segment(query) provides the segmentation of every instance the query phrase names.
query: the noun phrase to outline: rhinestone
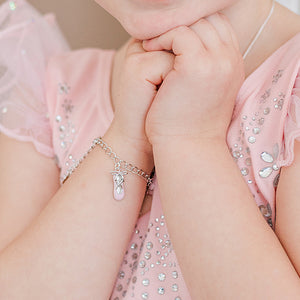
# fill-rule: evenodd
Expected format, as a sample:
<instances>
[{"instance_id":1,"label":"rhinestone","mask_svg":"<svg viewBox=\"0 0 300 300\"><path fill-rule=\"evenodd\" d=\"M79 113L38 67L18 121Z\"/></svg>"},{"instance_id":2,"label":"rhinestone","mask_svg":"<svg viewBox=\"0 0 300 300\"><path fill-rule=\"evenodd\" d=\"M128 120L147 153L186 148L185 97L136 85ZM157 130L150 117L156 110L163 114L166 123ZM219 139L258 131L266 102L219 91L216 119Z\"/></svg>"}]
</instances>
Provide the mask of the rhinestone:
<instances>
[{"instance_id":1,"label":"rhinestone","mask_svg":"<svg viewBox=\"0 0 300 300\"><path fill-rule=\"evenodd\" d=\"M144 279L143 278L142 283L144 286L148 286L150 282L149 279Z\"/></svg>"},{"instance_id":2,"label":"rhinestone","mask_svg":"<svg viewBox=\"0 0 300 300\"><path fill-rule=\"evenodd\" d=\"M162 264L161 263L159 260L155 263L158 265Z\"/></svg>"},{"instance_id":3,"label":"rhinestone","mask_svg":"<svg viewBox=\"0 0 300 300\"><path fill-rule=\"evenodd\" d=\"M178 285L177 284L173 284L172 286L172 290L175 292L179 291L178 290Z\"/></svg>"},{"instance_id":4,"label":"rhinestone","mask_svg":"<svg viewBox=\"0 0 300 300\"><path fill-rule=\"evenodd\" d=\"M142 268L144 268L146 264L144 260L142 260L141 262L140 260L139 266Z\"/></svg>"},{"instance_id":5,"label":"rhinestone","mask_svg":"<svg viewBox=\"0 0 300 300\"><path fill-rule=\"evenodd\" d=\"M164 260L166 258L163 256L161 256L161 260Z\"/></svg>"},{"instance_id":6,"label":"rhinestone","mask_svg":"<svg viewBox=\"0 0 300 300\"><path fill-rule=\"evenodd\" d=\"M165 243L167 247L170 247L171 245L171 241L170 240L166 240Z\"/></svg>"},{"instance_id":7,"label":"rhinestone","mask_svg":"<svg viewBox=\"0 0 300 300\"><path fill-rule=\"evenodd\" d=\"M152 268L155 266L153 263L149 266Z\"/></svg>"},{"instance_id":8,"label":"rhinestone","mask_svg":"<svg viewBox=\"0 0 300 300\"><path fill-rule=\"evenodd\" d=\"M255 134L259 134L260 132L260 128L256 127L254 128L253 129L253 133Z\"/></svg>"},{"instance_id":9,"label":"rhinestone","mask_svg":"<svg viewBox=\"0 0 300 300\"><path fill-rule=\"evenodd\" d=\"M161 219L164 219L165 218L164 215L161 215Z\"/></svg>"},{"instance_id":10,"label":"rhinestone","mask_svg":"<svg viewBox=\"0 0 300 300\"><path fill-rule=\"evenodd\" d=\"M238 144L234 144L234 147L238 147Z\"/></svg>"},{"instance_id":11,"label":"rhinestone","mask_svg":"<svg viewBox=\"0 0 300 300\"><path fill-rule=\"evenodd\" d=\"M160 222L160 225L163 226L164 226L164 222Z\"/></svg>"},{"instance_id":12,"label":"rhinestone","mask_svg":"<svg viewBox=\"0 0 300 300\"><path fill-rule=\"evenodd\" d=\"M276 104L274 106L277 110L279 106Z\"/></svg>"},{"instance_id":13,"label":"rhinestone","mask_svg":"<svg viewBox=\"0 0 300 300\"><path fill-rule=\"evenodd\" d=\"M158 231L161 229L157 226L156 229Z\"/></svg>"},{"instance_id":14,"label":"rhinestone","mask_svg":"<svg viewBox=\"0 0 300 300\"><path fill-rule=\"evenodd\" d=\"M268 107L266 108L265 108L263 113L266 115L268 115L270 112L270 108Z\"/></svg>"},{"instance_id":15,"label":"rhinestone","mask_svg":"<svg viewBox=\"0 0 300 300\"><path fill-rule=\"evenodd\" d=\"M142 294L142 299L148 299L148 292L147 294L146 292Z\"/></svg>"},{"instance_id":16,"label":"rhinestone","mask_svg":"<svg viewBox=\"0 0 300 300\"><path fill-rule=\"evenodd\" d=\"M138 258L138 254L137 253L133 253L132 257L134 261L135 260Z\"/></svg>"},{"instance_id":17,"label":"rhinestone","mask_svg":"<svg viewBox=\"0 0 300 300\"><path fill-rule=\"evenodd\" d=\"M280 174L277 174L275 178L274 177L273 186L276 188L277 187L279 182Z\"/></svg>"},{"instance_id":18,"label":"rhinestone","mask_svg":"<svg viewBox=\"0 0 300 300\"><path fill-rule=\"evenodd\" d=\"M144 256L148 261L151 257L151 256L150 252L146 252L144 255Z\"/></svg>"},{"instance_id":19,"label":"rhinestone","mask_svg":"<svg viewBox=\"0 0 300 300\"><path fill-rule=\"evenodd\" d=\"M255 143L256 139L255 137L251 136L248 138L249 143Z\"/></svg>"},{"instance_id":20,"label":"rhinestone","mask_svg":"<svg viewBox=\"0 0 300 300\"><path fill-rule=\"evenodd\" d=\"M163 263L163 267L166 267L168 265L165 263Z\"/></svg>"},{"instance_id":21,"label":"rhinestone","mask_svg":"<svg viewBox=\"0 0 300 300\"><path fill-rule=\"evenodd\" d=\"M251 157L250 159L249 157L245 159L245 163L247 166L251 166L252 162L251 161Z\"/></svg>"},{"instance_id":22,"label":"rhinestone","mask_svg":"<svg viewBox=\"0 0 300 300\"><path fill-rule=\"evenodd\" d=\"M61 125L59 128L59 129L62 133L65 129L65 126Z\"/></svg>"},{"instance_id":23,"label":"rhinestone","mask_svg":"<svg viewBox=\"0 0 300 300\"><path fill-rule=\"evenodd\" d=\"M264 217L268 217L267 218L271 217L272 213L271 207L270 206L268 202L267 206L263 205L260 205L259 208Z\"/></svg>"},{"instance_id":24,"label":"rhinestone","mask_svg":"<svg viewBox=\"0 0 300 300\"><path fill-rule=\"evenodd\" d=\"M137 247L138 247L136 243L134 243L131 245L131 249L137 249Z\"/></svg>"},{"instance_id":25,"label":"rhinestone","mask_svg":"<svg viewBox=\"0 0 300 300\"><path fill-rule=\"evenodd\" d=\"M265 152L265 151L261 153L261 156L262 160L268 163L272 163L274 160L272 156L272 155L267 152Z\"/></svg>"},{"instance_id":26,"label":"rhinestone","mask_svg":"<svg viewBox=\"0 0 300 300\"><path fill-rule=\"evenodd\" d=\"M248 168L242 168L241 171L242 175L245 176L249 174L249 172Z\"/></svg>"},{"instance_id":27,"label":"rhinestone","mask_svg":"<svg viewBox=\"0 0 300 300\"><path fill-rule=\"evenodd\" d=\"M158 275L158 279L161 281L164 281L166 277L165 273L161 273Z\"/></svg>"},{"instance_id":28,"label":"rhinestone","mask_svg":"<svg viewBox=\"0 0 300 300\"><path fill-rule=\"evenodd\" d=\"M273 166L273 170L277 171L278 169L279 171L279 168L275 163Z\"/></svg>"},{"instance_id":29,"label":"rhinestone","mask_svg":"<svg viewBox=\"0 0 300 300\"><path fill-rule=\"evenodd\" d=\"M266 178L271 175L272 171L273 171L271 167L268 167L261 169L259 172L260 177L265 178Z\"/></svg>"},{"instance_id":30,"label":"rhinestone","mask_svg":"<svg viewBox=\"0 0 300 300\"><path fill-rule=\"evenodd\" d=\"M123 288L122 284L119 284L117 287L117 291L121 291Z\"/></svg>"},{"instance_id":31,"label":"rhinestone","mask_svg":"<svg viewBox=\"0 0 300 300\"><path fill-rule=\"evenodd\" d=\"M63 140L61 143L61 147L64 148L66 147L66 144Z\"/></svg>"},{"instance_id":32,"label":"rhinestone","mask_svg":"<svg viewBox=\"0 0 300 300\"><path fill-rule=\"evenodd\" d=\"M175 300L181 300L181 298L180 297L176 297Z\"/></svg>"},{"instance_id":33,"label":"rhinestone","mask_svg":"<svg viewBox=\"0 0 300 300\"><path fill-rule=\"evenodd\" d=\"M156 237L159 237L161 235L158 233L156 233Z\"/></svg>"},{"instance_id":34,"label":"rhinestone","mask_svg":"<svg viewBox=\"0 0 300 300\"><path fill-rule=\"evenodd\" d=\"M9 6L12 11L14 11L16 9L16 5L14 1L9 1Z\"/></svg>"},{"instance_id":35,"label":"rhinestone","mask_svg":"<svg viewBox=\"0 0 300 300\"><path fill-rule=\"evenodd\" d=\"M149 251L150 250L154 247L153 246L152 242L148 242L146 245L146 247Z\"/></svg>"},{"instance_id":36,"label":"rhinestone","mask_svg":"<svg viewBox=\"0 0 300 300\"><path fill-rule=\"evenodd\" d=\"M254 117L252 117L252 120L255 121L257 119Z\"/></svg>"},{"instance_id":37,"label":"rhinestone","mask_svg":"<svg viewBox=\"0 0 300 300\"><path fill-rule=\"evenodd\" d=\"M243 119L246 120L247 118L246 114L245 116L244 114Z\"/></svg>"},{"instance_id":38,"label":"rhinestone","mask_svg":"<svg viewBox=\"0 0 300 300\"><path fill-rule=\"evenodd\" d=\"M233 151L232 154L233 157L238 159L240 156L241 155L239 151Z\"/></svg>"},{"instance_id":39,"label":"rhinestone","mask_svg":"<svg viewBox=\"0 0 300 300\"><path fill-rule=\"evenodd\" d=\"M4 114L7 113L8 109L7 107L3 107L2 110L3 115Z\"/></svg>"},{"instance_id":40,"label":"rhinestone","mask_svg":"<svg viewBox=\"0 0 300 300\"><path fill-rule=\"evenodd\" d=\"M69 159L72 160L73 156L71 155L69 155Z\"/></svg>"},{"instance_id":41,"label":"rhinestone","mask_svg":"<svg viewBox=\"0 0 300 300\"><path fill-rule=\"evenodd\" d=\"M156 251L156 254L159 255L160 255L160 251Z\"/></svg>"},{"instance_id":42,"label":"rhinestone","mask_svg":"<svg viewBox=\"0 0 300 300\"><path fill-rule=\"evenodd\" d=\"M121 194L123 190L121 186L117 186L116 191L118 194Z\"/></svg>"},{"instance_id":43,"label":"rhinestone","mask_svg":"<svg viewBox=\"0 0 300 300\"><path fill-rule=\"evenodd\" d=\"M177 277L178 279L178 275L177 271L173 271L172 273L172 277L176 279Z\"/></svg>"},{"instance_id":44,"label":"rhinestone","mask_svg":"<svg viewBox=\"0 0 300 300\"><path fill-rule=\"evenodd\" d=\"M138 228L135 232L137 235L139 232Z\"/></svg>"},{"instance_id":45,"label":"rhinestone","mask_svg":"<svg viewBox=\"0 0 300 300\"><path fill-rule=\"evenodd\" d=\"M135 275L132 279L132 282L135 283L136 283L137 279L137 277Z\"/></svg>"},{"instance_id":46,"label":"rhinestone","mask_svg":"<svg viewBox=\"0 0 300 300\"><path fill-rule=\"evenodd\" d=\"M158 290L158 294L162 295L166 292L165 291L163 287L159 287Z\"/></svg>"},{"instance_id":47,"label":"rhinestone","mask_svg":"<svg viewBox=\"0 0 300 300\"><path fill-rule=\"evenodd\" d=\"M250 129L248 126L244 129L247 131Z\"/></svg>"},{"instance_id":48,"label":"rhinestone","mask_svg":"<svg viewBox=\"0 0 300 300\"><path fill-rule=\"evenodd\" d=\"M274 98L273 101L275 102L279 99L276 98Z\"/></svg>"},{"instance_id":49,"label":"rhinestone","mask_svg":"<svg viewBox=\"0 0 300 300\"><path fill-rule=\"evenodd\" d=\"M248 183L251 184L252 182L252 180L248 180Z\"/></svg>"},{"instance_id":50,"label":"rhinestone","mask_svg":"<svg viewBox=\"0 0 300 300\"><path fill-rule=\"evenodd\" d=\"M59 122L61 122L62 119L60 115L57 115L56 117L56 121Z\"/></svg>"},{"instance_id":51,"label":"rhinestone","mask_svg":"<svg viewBox=\"0 0 300 300\"><path fill-rule=\"evenodd\" d=\"M261 125L263 125L264 121L264 118L260 118L262 119L259 119L258 123Z\"/></svg>"},{"instance_id":52,"label":"rhinestone","mask_svg":"<svg viewBox=\"0 0 300 300\"><path fill-rule=\"evenodd\" d=\"M156 217L155 222L159 222L159 219L157 218Z\"/></svg>"},{"instance_id":53,"label":"rhinestone","mask_svg":"<svg viewBox=\"0 0 300 300\"><path fill-rule=\"evenodd\" d=\"M122 270L119 274L119 278L124 278L125 276L124 270L123 272Z\"/></svg>"}]
</instances>

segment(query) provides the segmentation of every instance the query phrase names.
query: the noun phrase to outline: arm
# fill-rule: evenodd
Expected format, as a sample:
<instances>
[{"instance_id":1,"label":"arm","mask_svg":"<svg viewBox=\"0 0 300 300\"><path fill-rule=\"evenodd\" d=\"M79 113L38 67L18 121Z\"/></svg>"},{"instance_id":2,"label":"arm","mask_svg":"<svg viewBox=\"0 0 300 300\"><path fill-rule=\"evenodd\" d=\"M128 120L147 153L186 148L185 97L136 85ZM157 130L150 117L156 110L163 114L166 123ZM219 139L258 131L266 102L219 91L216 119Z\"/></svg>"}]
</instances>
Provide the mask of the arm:
<instances>
[{"instance_id":1,"label":"arm","mask_svg":"<svg viewBox=\"0 0 300 300\"><path fill-rule=\"evenodd\" d=\"M221 140L198 139L194 141L174 139L166 143L153 145L154 158L162 204L171 240L192 298L193 299L298 299L300 294L300 281L294 268L276 236L264 219L258 209L248 188L231 156L225 141Z\"/></svg>"},{"instance_id":2,"label":"arm","mask_svg":"<svg viewBox=\"0 0 300 300\"><path fill-rule=\"evenodd\" d=\"M124 198L120 203L112 199L112 177L109 172L113 170L113 162L100 147L95 147L48 203L39 215L24 232L4 249L0 255L0 299L108 299L110 295L124 254L134 228L145 190L146 181L136 175L130 174L126 175L126 189ZM103 138L121 158L136 165L149 173L153 167L153 163L147 154L140 151L125 139L120 136L110 128ZM5 199L6 195L0 195Z\"/></svg>"}]
</instances>

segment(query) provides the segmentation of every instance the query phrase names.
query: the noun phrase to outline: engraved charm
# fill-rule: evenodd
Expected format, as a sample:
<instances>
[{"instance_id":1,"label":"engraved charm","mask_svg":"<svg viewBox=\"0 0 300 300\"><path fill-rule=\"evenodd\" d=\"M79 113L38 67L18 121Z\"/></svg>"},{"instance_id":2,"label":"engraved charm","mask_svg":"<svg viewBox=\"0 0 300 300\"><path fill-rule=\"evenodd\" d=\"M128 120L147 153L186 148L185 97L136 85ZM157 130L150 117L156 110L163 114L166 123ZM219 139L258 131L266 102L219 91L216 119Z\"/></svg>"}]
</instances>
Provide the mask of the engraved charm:
<instances>
[{"instance_id":1,"label":"engraved charm","mask_svg":"<svg viewBox=\"0 0 300 300\"><path fill-rule=\"evenodd\" d=\"M129 173L125 171L112 171L111 173L113 174L114 190L114 199L119 201L123 199L125 194L124 189L124 175L128 174Z\"/></svg>"}]
</instances>

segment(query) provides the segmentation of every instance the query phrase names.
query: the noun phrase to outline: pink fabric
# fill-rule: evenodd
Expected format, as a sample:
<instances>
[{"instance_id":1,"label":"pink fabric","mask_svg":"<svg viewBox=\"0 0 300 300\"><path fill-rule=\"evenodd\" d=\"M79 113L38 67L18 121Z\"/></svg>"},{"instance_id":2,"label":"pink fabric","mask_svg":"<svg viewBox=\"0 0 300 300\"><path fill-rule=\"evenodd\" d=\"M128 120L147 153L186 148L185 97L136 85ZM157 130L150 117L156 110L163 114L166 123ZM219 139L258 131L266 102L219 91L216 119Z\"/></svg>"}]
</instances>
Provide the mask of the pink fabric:
<instances>
[{"instance_id":1,"label":"pink fabric","mask_svg":"<svg viewBox=\"0 0 300 300\"><path fill-rule=\"evenodd\" d=\"M31 140L39 152L47 156L54 156L61 171L61 181L67 172L91 145L93 138L104 134L109 127L114 115L110 101L110 75L115 50L87 49L68 51L68 46L53 22L48 22L24 1L18 1L16 11L10 11L7 1L0 8L0 20L4 20L7 16L12 16L0 34L1 44L0 54L1 64L9 70L0 79L0 129L6 134L21 140ZM227 142L233 158L241 170L241 174L252 192L254 200L265 219L273 229L275 224L276 190L281 167L290 165L294 159L293 149L294 139L300 140L300 79L299 75L300 57L300 32L276 51L246 79L238 94L232 120L228 131ZM158 186L155 178L151 211L138 220L117 278L111 299L167 299L186 300L191 299L182 275L168 232L161 205ZM27 24L31 16L37 21ZM26 56L22 53L21 49L26 49Z\"/></svg>"}]
</instances>

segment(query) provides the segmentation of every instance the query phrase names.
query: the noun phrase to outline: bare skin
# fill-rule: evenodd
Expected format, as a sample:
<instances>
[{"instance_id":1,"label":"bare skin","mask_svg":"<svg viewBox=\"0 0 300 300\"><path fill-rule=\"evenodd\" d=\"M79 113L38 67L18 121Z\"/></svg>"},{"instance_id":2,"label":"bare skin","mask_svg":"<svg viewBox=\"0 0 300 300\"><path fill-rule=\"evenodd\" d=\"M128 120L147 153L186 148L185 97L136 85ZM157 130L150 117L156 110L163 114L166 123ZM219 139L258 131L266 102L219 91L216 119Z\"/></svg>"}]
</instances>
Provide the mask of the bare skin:
<instances>
[{"instance_id":1,"label":"bare skin","mask_svg":"<svg viewBox=\"0 0 300 300\"><path fill-rule=\"evenodd\" d=\"M299 32L300 24L300 16L292 12L285 7L277 3L276 2L274 12L270 20L262 34L248 55L244 62L245 64L245 79L258 68L269 56ZM115 87L114 83L117 75L120 71L120 66L125 48L124 44L116 53L113 64L111 82L111 101L113 109L114 107L114 95ZM145 194L140 213L140 217L149 212L151 208L152 200L152 196ZM282 24L286 24L283 27Z\"/></svg>"}]
</instances>

